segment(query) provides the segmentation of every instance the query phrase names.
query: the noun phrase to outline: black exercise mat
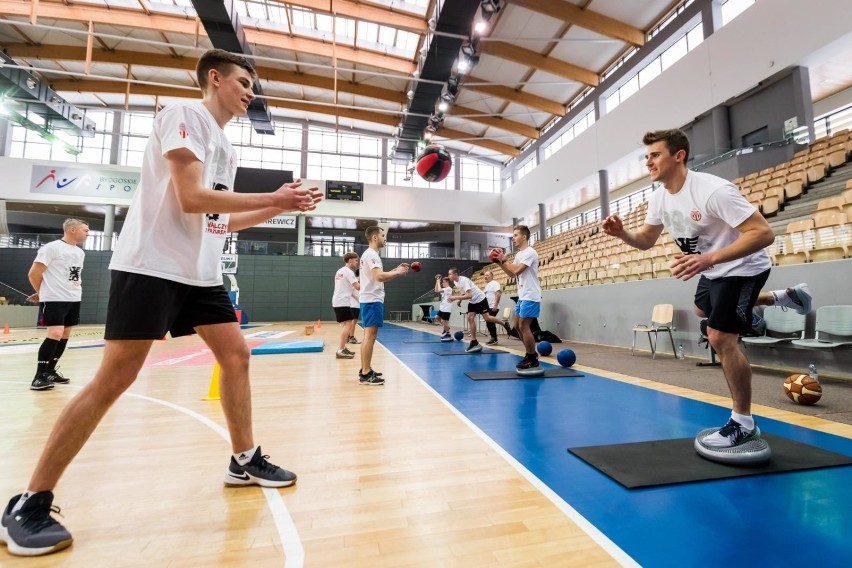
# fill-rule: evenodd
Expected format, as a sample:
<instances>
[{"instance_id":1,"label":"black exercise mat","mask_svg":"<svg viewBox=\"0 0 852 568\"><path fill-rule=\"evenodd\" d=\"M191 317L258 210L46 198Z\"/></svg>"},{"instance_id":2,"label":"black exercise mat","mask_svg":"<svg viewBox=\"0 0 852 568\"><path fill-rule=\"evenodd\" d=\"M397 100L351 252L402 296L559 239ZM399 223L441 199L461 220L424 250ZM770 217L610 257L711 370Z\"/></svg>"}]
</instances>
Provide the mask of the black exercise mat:
<instances>
[{"instance_id":1,"label":"black exercise mat","mask_svg":"<svg viewBox=\"0 0 852 568\"><path fill-rule=\"evenodd\" d=\"M772 456L769 462L755 466L733 466L710 461L699 456L693 446L694 438L674 439L622 444L568 448L568 450L625 487L630 489L719 479L848 465L852 465L852 458L813 446L769 434L761 435L770 445Z\"/></svg>"},{"instance_id":2,"label":"black exercise mat","mask_svg":"<svg viewBox=\"0 0 852 568\"><path fill-rule=\"evenodd\" d=\"M483 348L481 351L470 353L465 352L464 350L458 351L434 352L434 354L441 356L471 355L490 354L514 354L506 351L492 349L488 348Z\"/></svg>"},{"instance_id":3,"label":"black exercise mat","mask_svg":"<svg viewBox=\"0 0 852 568\"><path fill-rule=\"evenodd\" d=\"M515 370L499 371L477 371L465 372L466 375L473 380L492 380L515 379L563 378L568 377L581 377L585 375L572 369L564 368L550 368L545 370L545 374L538 376L519 376Z\"/></svg>"}]
</instances>

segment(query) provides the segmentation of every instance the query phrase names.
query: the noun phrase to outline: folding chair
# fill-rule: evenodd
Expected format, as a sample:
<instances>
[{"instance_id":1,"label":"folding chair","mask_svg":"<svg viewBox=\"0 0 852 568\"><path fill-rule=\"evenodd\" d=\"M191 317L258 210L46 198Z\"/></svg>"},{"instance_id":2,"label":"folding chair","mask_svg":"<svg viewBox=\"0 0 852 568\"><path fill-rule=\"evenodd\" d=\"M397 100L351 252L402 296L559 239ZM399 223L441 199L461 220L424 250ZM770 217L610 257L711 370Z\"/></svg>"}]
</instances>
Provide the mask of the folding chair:
<instances>
[{"instance_id":1,"label":"folding chair","mask_svg":"<svg viewBox=\"0 0 852 568\"><path fill-rule=\"evenodd\" d=\"M658 334L662 332L667 332L670 338L673 353L676 357L674 341L672 333L673 313L673 304L659 304L654 306L651 318L651 324L638 324L633 327L633 334L632 355L635 354L636 333L647 333L652 353L652 358L655 358L658 338ZM654 337L652 342L651 337L652 333Z\"/></svg>"}]
</instances>

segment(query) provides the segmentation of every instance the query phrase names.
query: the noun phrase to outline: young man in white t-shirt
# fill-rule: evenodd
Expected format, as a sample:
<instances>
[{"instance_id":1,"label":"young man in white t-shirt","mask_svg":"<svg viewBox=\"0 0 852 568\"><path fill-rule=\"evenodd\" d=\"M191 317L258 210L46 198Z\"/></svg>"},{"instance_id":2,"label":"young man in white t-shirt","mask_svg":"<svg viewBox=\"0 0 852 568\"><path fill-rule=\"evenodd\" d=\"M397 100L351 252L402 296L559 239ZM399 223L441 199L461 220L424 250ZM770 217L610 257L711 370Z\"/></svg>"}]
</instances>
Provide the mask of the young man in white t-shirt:
<instances>
[{"instance_id":1,"label":"young man in white t-shirt","mask_svg":"<svg viewBox=\"0 0 852 568\"><path fill-rule=\"evenodd\" d=\"M496 318L499 312L499 306L502 294L501 285L495 280L492 271L488 270L483 274L486 284L483 290L489 305L489 315ZM490 336L490 340L485 344L490 346L498 344L496 322L486 320L486 327Z\"/></svg>"},{"instance_id":2,"label":"young man in white t-shirt","mask_svg":"<svg viewBox=\"0 0 852 568\"><path fill-rule=\"evenodd\" d=\"M352 251L343 256L344 265L335 273L335 283L332 301L337 323L342 324L338 349L336 353L336 359L354 359L355 353L348 350L346 346L354 332L355 320L351 306L353 295L360 286L359 280L355 275L354 270L358 262L358 255Z\"/></svg>"},{"instance_id":3,"label":"young man in white t-shirt","mask_svg":"<svg viewBox=\"0 0 852 568\"><path fill-rule=\"evenodd\" d=\"M361 255L359 276L360 282L360 295L362 324L364 328L364 337L361 349L361 368L359 372L359 382L363 385L373 386L384 385L384 380L381 375L372 369L371 364L373 351L379 327L383 327L383 319L384 283L407 274L410 266L406 263L402 263L390 272L383 271L383 265L378 251L385 246L386 237L383 228L374 225L366 228L365 235L370 247Z\"/></svg>"},{"instance_id":4,"label":"young man in white t-shirt","mask_svg":"<svg viewBox=\"0 0 852 568\"><path fill-rule=\"evenodd\" d=\"M55 383L65 384L71 381L56 370L57 362L64 352L73 327L79 324L82 293L82 272L85 255L79 245L84 243L88 237L89 227L86 222L76 219L66 219L63 224L63 238L41 246L27 276L35 292L26 300L40 305L43 326L47 327L47 335L38 352L37 369L31 384L31 390L51 390Z\"/></svg>"},{"instance_id":5,"label":"young man in white t-shirt","mask_svg":"<svg viewBox=\"0 0 852 568\"><path fill-rule=\"evenodd\" d=\"M300 181L283 185L272 193L233 193L238 156L223 132L226 125L235 115L244 115L254 96L252 88L257 75L247 59L221 50L209 50L199 59L196 76L203 95L202 101L172 103L156 115L143 159L140 181L111 261L112 278L105 331L106 342L102 362L95 376L67 406L57 421L24 494L13 497L3 513L2 523L10 553L40 556L70 546L72 535L50 516L54 489L64 471L116 399L133 384L154 341L170 332L174 337L198 332L220 364L221 401L230 436L232 453L224 481L226 485L289 486L297 480L295 474L269 463L252 437L249 351L222 280L220 258L226 234L256 225L284 211L311 211L323 196L317 188L301 189Z\"/></svg>"},{"instance_id":6,"label":"young man in white t-shirt","mask_svg":"<svg viewBox=\"0 0 852 568\"><path fill-rule=\"evenodd\" d=\"M468 278L460 275L458 269L454 267L448 270L450 280L460 293L449 297L450 301L457 301L460 307L462 301L468 300L467 323L471 340L465 351L469 353L482 352L482 347L477 340L476 315L481 314L486 322L498 323L507 327L503 321L491 315L487 299L483 291Z\"/></svg>"},{"instance_id":7,"label":"young man in white t-shirt","mask_svg":"<svg viewBox=\"0 0 852 568\"><path fill-rule=\"evenodd\" d=\"M452 293L451 280L439 274L436 277L436 282L434 291L440 295L439 306L437 317L443 327L443 331L441 337L441 342L451 342L454 340L450 333L450 327L449 322L453 304L451 299Z\"/></svg>"},{"instance_id":8,"label":"young man in white t-shirt","mask_svg":"<svg viewBox=\"0 0 852 568\"><path fill-rule=\"evenodd\" d=\"M537 252L529 245L530 231L526 225L519 225L513 228L513 241L516 253L511 264L507 262L505 251L499 250L495 260L504 272L511 277L517 278L518 288L518 299L516 307L516 312L518 316L518 329L525 348L525 356L518 364L516 368L519 375L526 376L539 376L543 374L544 370L539 364L535 341L531 327L532 322L539 317L540 313L542 294L538 276L539 261Z\"/></svg>"},{"instance_id":9,"label":"young man in white t-shirt","mask_svg":"<svg viewBox=\"0 0 852 568\"><path fill-rule=\"evenodd\" d=\"M768 223L730 182L712 175L688 170L686 164L689 157L689 142L683 131L673 129L646 133L643 139L646 149L646 163L652 180L661 184L650 197L644 225L635 231L626 230L617 214L609 216L601 226L605 233L619 238L631 246L644 250L651 248L666 227L681 251L671 264L672 276L685 281L700 274L695 299L695 312L701 317L707 317L708 342L719 355L733 401L733 414L725 426L702 439L703 445L713 450L732 448L760 438L760 433L751 414L751 369L738 344L739 334L751 332L754 305L776 305L791 308L802 314L810 312L811 298L806 284L771 292L760 292L768 277L771 263L764 249L774 241L774 235Z\"/></svg>"}]
</instances>

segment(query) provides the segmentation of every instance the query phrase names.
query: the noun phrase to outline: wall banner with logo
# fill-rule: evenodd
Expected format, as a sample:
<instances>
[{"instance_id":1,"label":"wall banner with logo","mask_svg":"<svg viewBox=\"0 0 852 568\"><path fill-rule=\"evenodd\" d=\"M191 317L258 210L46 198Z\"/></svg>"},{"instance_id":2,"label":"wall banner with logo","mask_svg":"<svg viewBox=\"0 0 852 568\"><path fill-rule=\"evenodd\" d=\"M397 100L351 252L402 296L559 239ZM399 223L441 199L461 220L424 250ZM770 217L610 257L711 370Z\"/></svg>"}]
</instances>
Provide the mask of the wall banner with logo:
<instances>
[{"instance_id":1,"label":"wall banner with logo","mask_svg":"<svg viewBox=\"0 0 852 568\"><path fill-rule=\"evenodd\" d=\"M130 198L138 187L140 176L140 172L118 171L79 166L67 165L57 166L33 165L29 191L32 193L79 197L113 197Z\"/></svg>"}]
</instances>

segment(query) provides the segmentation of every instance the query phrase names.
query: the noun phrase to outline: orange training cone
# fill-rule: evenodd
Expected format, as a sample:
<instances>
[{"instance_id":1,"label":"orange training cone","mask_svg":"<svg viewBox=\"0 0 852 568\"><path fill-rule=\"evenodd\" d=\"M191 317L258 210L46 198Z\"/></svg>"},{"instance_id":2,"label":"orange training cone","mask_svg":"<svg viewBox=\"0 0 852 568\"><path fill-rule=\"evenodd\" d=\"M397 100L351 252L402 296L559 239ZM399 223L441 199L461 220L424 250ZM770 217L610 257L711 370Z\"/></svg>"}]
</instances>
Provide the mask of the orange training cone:
<instances>
[{"instance_id":1,"label":"orange training cone","mask_svg":"<svg viewBox=\"0 0 852 568\"><path fill-rule=\"evenodd\" d=\"M319 329L323 328L322 327L322 324L320 319L318 319L316 324L316 328Z\"/></svg>"},{"instance_id":2,"label":"orange training cone","mask_svg":"<svg viewBox=\"0 0 852 568\"><path fill-rule=\"evenodd\" d=\"M220 390L219 386L220 380L220 367L218 363L215 363L211 380L209 387L207 396L202 399L207 401L220 400Z\"/></svg>"},{"instance_id":3,"label":"orange training cone","mask_svg":"<svg viewBox=\"0 0 852 568\"><path fill-rule=\"evenodd\" d=\"M4 325L3 335L9 335L10 333L10 327L8 323Z\"/></svg>"}]
</instances>

